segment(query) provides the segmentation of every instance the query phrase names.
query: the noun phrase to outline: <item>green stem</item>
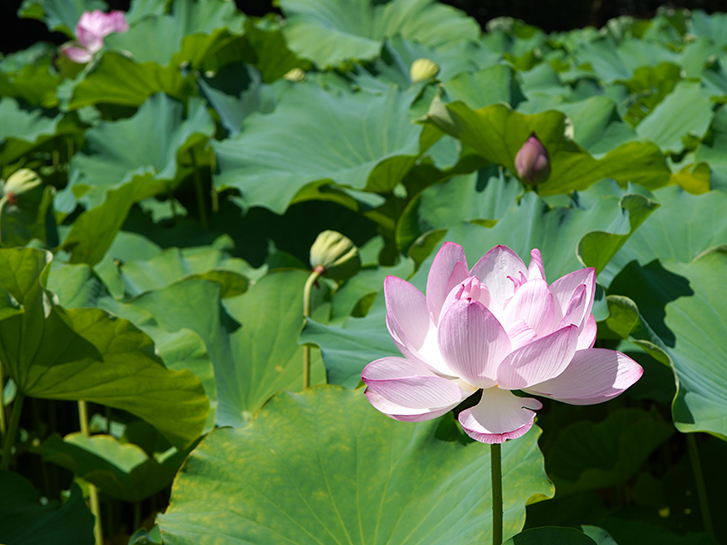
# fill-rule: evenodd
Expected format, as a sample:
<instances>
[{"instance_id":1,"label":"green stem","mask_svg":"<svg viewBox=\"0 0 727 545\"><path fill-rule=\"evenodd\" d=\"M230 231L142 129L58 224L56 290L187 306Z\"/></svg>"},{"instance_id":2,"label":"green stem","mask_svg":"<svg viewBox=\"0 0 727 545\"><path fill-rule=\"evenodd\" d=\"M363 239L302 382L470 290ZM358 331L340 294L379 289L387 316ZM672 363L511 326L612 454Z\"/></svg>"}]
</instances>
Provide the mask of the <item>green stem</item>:
<instances>
[{"instance_id":1,"label":"green stem","mask_svg":"<svg viewBox=\"0 0 727 545\"><path fill-rule=\"evenodd\" d=\"M3 454L2 461L0 464L0 470L8 470L10 465L12 447L13 447L17 433L24 399L25 396L19 391L18 391L13 402L12 412L7 433L4 438Z\"/></svg>"},{"instance_id":2,"label":"green stem","mask_svg":"<svg viewBox=\"0 0 727 545\"><path fill-rule=\"evenodd\" d=\"M95 541L96 545L104 545L100 511L100 504L98 490L92 483L88 483L90 509L95 518L94 533ZM88 409L86 401L78 401L79 416L79 420L81 431L85 436L90 436L90 430L88 420Z\"/></svg>"},{"instance_id":3,"label":"green stem","mask_svg":"<svg viewBox=\"0 0 727 545\"><path fill-rule=\"evenodd\" d=\"M205 230L209 229L209 224L203 190L201 177L200 177L195 155L193 149L190 147L189 152L194 170L193 174L196 192L199 216L202 226Z\"/></svg>"},{"instance_id":4,"label":"green stem","mask_svg":"<svg viewBox=\"0 0 727 545\"><path fill-rule=\"evenodd\" d=\"M6 432L6 419L4 399L4 386L2 364L0 361L0 437L4 437Z\"/></svg>"},{"instance_id":5,"label":"green stem","mask_svg":"<svg viewBox=\"0 0 727 545\"><path fill-rule=\"evenodd\" d=\"M693 471L695 480L702 519L705 532L711 537L715 537L715 535L710 513L705 483L697 446L695 438L693 433L687 433L686 438L689 456Z\"/></svg>"},{"instance_id":6,"label":"green stem","mask_svg":"<svg viewBox=\"0 0 727 545\"><path fill-rule=\"evenodd\" d=\"M307 322L307 318L310 317L310 303L312 287L323 271L320 266L316 266L309 276L304 286L303 303L303 313L305 322ZM303 349L303 390L307 389L310 385L310 346L304 344Z\"/></svg>"},{"instance_id":7,"label":"green stem","mask_svg":"<svg viewBox=\"0 0 727 545\"><path fill-rule=\"evenodd\" d=\"M491 473L492 495L492 511L493 515L492 524L493 524L492 541L493 545L501 545L503 534L503 506L502 483L501 454L501 445L493 443L491 446Z\"/></svg>"}]
</instances>

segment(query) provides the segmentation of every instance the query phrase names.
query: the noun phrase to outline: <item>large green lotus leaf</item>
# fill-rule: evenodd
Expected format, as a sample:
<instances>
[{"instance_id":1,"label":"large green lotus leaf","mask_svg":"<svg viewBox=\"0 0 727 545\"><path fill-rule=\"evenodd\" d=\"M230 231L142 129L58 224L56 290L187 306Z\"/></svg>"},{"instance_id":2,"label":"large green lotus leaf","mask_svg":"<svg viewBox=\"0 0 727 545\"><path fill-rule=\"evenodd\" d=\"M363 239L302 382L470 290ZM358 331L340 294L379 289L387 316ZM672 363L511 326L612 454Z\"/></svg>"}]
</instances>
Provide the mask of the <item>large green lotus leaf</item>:
<instances>
[{"instance_id":1,"label":"large green lotus leaf","mask_svg":"<svg viewBox=\"0 0 727 545\"><path fill-rule=\"evenodd\" d=\"M610 293L628 296L638 305L638 309L630 308L618 299L613 306L621 313L609 319L609 327L624 337L629 336L663 362L671 365L677 377L677 393L671 408L676 428L683 432L706 431L727 441L727 374L724 369L727 358L727 347L723 341L727 336L727 311L722 303L727 295L724 275L727 265L727 253L722 246L706 252L689 263L665 260L642 267L635 263L630 264L611 282Z\"/></svg>"},{"instance_id":2,"label":"large green lotus leaf","mask_svg":"<svg viewBox=\"0 0 727 545\"><path fill-rule=\"evenodd\" d=\"M8 545L94 545L93 527L95 519L87 507L80 488L76 484L72 484L70 498L62 505L56 501L42 503L38 493L32 484L20 475L6 471L0 471L0 488L4 491L0 496L0 541Z\"/></svg>"},{"instance_id":3,"label":"large green lotus leaf","mask_svg":"<svg viewBox=\"0 0 727 545\"><path fill-rule=\"evenodd\" d=\"M683 81L676 84L674 91L665 98L636 128L637 134L642 138L656 143L662 150L677 154L684 150L684 137L691 136L701 140L709 127L713 117L712 102L702 94L700 82Z\"/></svg>"},{"instance_id":4,"label":"large green lotus leaf","mask_svg":"<svg viewBox=\"0 0 727 545\"><path fill-rule=\"evenodd\" d=\"M703 162L707 162L711 168L712 172L712 188L718 187L724 191L727 187L727 109L723 106L717 110L715 114L707 136L697 147L694 159L696 163ZM715 184L715 176L720 179L719 183Z\"/></svg>"},{"instance_id":5,"label":"large green lotus leaf","mask_svg":"<svg viewBox=\"0 0 727 545\"><path fill-rule=\"evenodd\" d=\"M92 11L96 9L108 11L108 4L102 0L24 0L18 13L22 17L42 20L51 31L61 31L73 38L76 24L84 11Z\"/></svg>"},{"instance_id":6,"label":"large green lotus leaf","mask_svg":"<svg viewBox=\"0 0 727 545\"><path fill-rule=\"evenodd\" d=\"M565 113L555 111L549 111L531 115L524 115L503 104L494 104L475 111L461 101L445 105L435 99L426 118L441 130L459 139L488 161L505 166L512 172L516 172L514 161L516 154L534 131L548 151L551 167L550 178L537 186L539 194L548 195L585 189L601 179L610 177L625 185L629 182L636 183L648 188L660 187L668 182L670 173L663 155L655 144L647 142L629 142L614 149L600 159L596 159L567 136Z\"/></svg>"},{"instance_id":7,"label":"large green lotus leaf","mask_svg":"<svg viewBox=\"0 0 727 545\"><path fill-rule=\"evenodd\" d=\"M39 249L0 249L0 286L22 305L24 312L0 321L0 358L6 371L23 394L44 399L85 400L125 410L151 423L175 445L182 447L199 437L210 407L199 379L188 371L167 370L153 351L154 347L150 339L126 320L114 317L99 309L85 308L67 310L53 303L52 294L45 290L49 270L50 254Z\"/></svg>"},{"instance_id":8,"label":"large green lotus leaf","mask_svg":"<svg viewBox=\"0 0 727 545\"><path fill-rule=\"evenodd\" d=\"M505 542L503 545L593 545L597 542L584 533L573 528L551 527L540 527L526 530L514 536Z\"/></svg>"},{"instance_id":9,"label":"large green lotus leaf","mask_svg":"<svg viewBox=\"0 0 727 545\"><path fill-rule=\"evenodd\" d=\"M389 356L401 357L400 353L394 344L385 324L386 308L384 302L383 291L379 291L371 309L364 318L349 318L339 326L330 326L308 319L300 338L300 342L317 345L321 350L329 383L342 385L348 388L354 388L360 383L362 370L368 364L377 359ZM383 288L383 281L378 289Z\"/></svg>"},{"instance_id":10,"label":"large green lotus leaf","mask_svg":"<svg viewBox=\"0 0 727 545\"><path fill-rule=\"evenodd\" d=\"M475 72L470 71L461 73L445 82L443 86L449 99L463 102L473 109L478 109L499 102L503 102L515 107L525 99L521 90L514 72L513 68L507 65L498 64L483 68Z\"/></svg>"},{"instance_id":11,"label":"large green lotus leaf","mask_svg":"<svg viewBox=\"0 0 727 545\"><path fill-rule=\"evenodd\" d=\"M42 444L42 455L44 460L64 467L78 476L95 485L103 492L114 498L130 502L140 501L162 490L171 484L179 468L188 454L188 450L179 452L174 449L157 459L151 458L138 446L131 443L123 444L111 435L98 435L88 436L77 431L62 438L54 434Z\"/></svg>"},{"instance_id":12,"label":"large green lotus leaf","mask_svg":"<svg viewBox=\"0 0 727 545\"><path fill-rule=\"evenodd\" d=\"M170 332L186 329L192 330L203 339L214 368L218 404L217 423L221 425L245 426L269 397L283 388L299 389L302 385L303 349L298 344L298 337L303 324L302 310L303 288L307 275L302 271L281 271L266 275L242 295L220 302L221 284L200 278L190 278L161 289L143 293L128 304L109 308L118 313L143 311L142 316L151 316L158 326ZM313 357L312 382L325 380L319 357Z\"/></svg>"},{"instance_id":13,"label":"large green lotus leaf","mask_svg":"<svg viewBox=\"0 0 727 545\"><path fill-rule=\"evenodd\" d=\"M248 264L239 258L232 258L219 250L211 247L201 247L201 248L181 250L177 248L169 248L150 260L138 260L127 262L120 266L120 275L125 287L125 293L129 298L144 292L159 289L185 278L201 278L220 283L222 289L221 298L233 297L246 291L249 283L248 275L255 277L261 276Z\"/></svg>"},{"instance_id":14,"label":"large green lotus leaf","mask_svg":"<svg viewBox=\"0 0 727 545\"><path fill-rule=\"evenodd\" d=\"M727 196L722 192L714 191L701 195L693 195L677 187L668 187L656 191L654 195L661 205L628 240L599 275L599 282L608 285L616 274L630 262L635 260L643 266L655 259L670 259L682 262L689 262L707 249L722 244L727 244L727 217L723 212L727 207Z\"/></svg>"},{"instance_id":15,"label":"large green lotus leaf","mask_svg":"<svg viewBox=\"0 0 727 545\"><path fill-rule=\"evenodd\" d=\"M281 86L275 87L263 84L261 76L258 71L242 62L227 65L213 76L199 76L197 81L202 93L219 116L220 121L231 137L235 137L240 134L243 122L251 113L258 112L268 114L273 111L278 100L278 95L284 91L288 82L281 82Z\"/></svg>"},{"instance_id":16,"label":"large green lotus leaf","mask_svg":"<svg viewBox=\"0 0 727 545\"><path fill-rule=\"evenodd\" d=\"M636 139L637 135L631 127L622 121L617 111L617 105L611 98L601 95L597 95L580 101L560 105L556 108L565 113L574 125L574 141L593 155L602 155L611 151L619 146Z\"/></svg>"},{"instance_id":17,"label":"large green lotus leaf","mask_svg":"<svg viewBox=\"0 0 727 545\"><path fill-rule=\"evenodd\" d=\"M494 225L510 207L516 206L516 199L524 193L523 185L511 178L506 178L497 167L489 167L470 174L456 176L444 182L426 188L409 202L399 218L396 229L396 239L398 247L405 250L419 237L430 230L445 229L461 221L475 221L487 225Z\"/></svg>"},{"instance_id":18,"label":"large green lotus leaf","mask_svg":"<svg viewBox=\"0 0 727 545\"><path fill-rule=\"evenodd\" d=\"M180 181L182 159L189 165L189 160L182 155L188 155L191 148L206 141L214 132L214 124L207 111L202 100L193 98L189 100L188 113L184 116L184 105L160 93L149 98L132 118L111 122L106 122L85 132L85 148L74 156L71 162L70 183L65 192L70 193L89 207L101 204L108 189L117 188L139 176L151 175L143 185L146 189L139 192L136 200L142 200L164 190L169 190Z\"/></svg>"},{"instance_id":19,"label":"large green lotus leaf","mask_svg":"<svg viewBox=\"0 0 727 545\"><path fill-rule=\"evenodd\" d=\"M0 117L3 121L0 125L0 164L8 164L14 162L23 155L56 135L61 114L52 117L45 115L41 108L28 111L20 107L19 103L14 98L4 97L0 100Z\"/></svg>"},{"instance_id":20,"label":"large green lotus leaf","mask_svg":"<svg viewBox=\"0 0 727 545\"><path fill-rule=\"evenodd\" d=\"M609 84L619 80L627 80L631 78L633 73L631 69L626 65L625 60L622 55L620 55L615 43L607 38L583 44L576 53L576 57L579 63L588 63L600 80L605 84Z\"/></svg>"},{"instance_id":21,"label":"large green lotus leaf","mask_svg":"<svg viewBox=\"0 0 727 545\"><path fill-rule=\"evenodd\" d=\"M135 107L144 103L148 97L161 92L180 100L185 100L194 90L194 80L192 75L184 76L177 66L162 67L153 62L138 63L116 52L107 52L91 69L90 73L73 88L68 106L69 109L78 109L86 106L100 104L110 104Z\"/></svg>"},{"instance_id":22,"label":"large green lotus leaf","mask_svg":"<svg viewBox=\"0 0 727 545\"><path fill-rule=\"evenodd\" d=\"M171 5L169 14L158 16L148 16L138 21L126 33L114 33L105 38L105 42L109 47L129 52L134 60L140 63L151 61L163 66L167 65L174 59L176 65L195 56L203 55L220 40L219 35L223 29L235 34L242 34L244 16L236 8L234 3L224 0L176 0ZM195 52L187 46L180 56L175 54L181 50L185 40L193 41Z\"/></svg>"},{"instance_id":23,"label":"large green lotus leaf","mask_svg":"<svg viewBox=\"0 0 727 545\"><path fill-rule=\"evenodd\" d=\"M689 32L700 38L704 38L708 41L713 42L722 46L727 44L727 16L722 13L708 14L702 10L693 10L688 24Z\"/></svg>"},{"instance_id":24,"label":"large green lotus leaf","mask_svg":"<svg viewBox=\"0 0 727 545\"><path fill-rule=\"evenodd\" d=\"M284 94L274 112L268 115L254 114L246 118L240 137L214 143L220 170L214 182L221 189L233 187L242 191L244 202L250 206L263 206L277 213L283 213L299 191L310 183L329 181L358 190L387 191L393 189L410 169L419 153L419 137L423 129L409 122L408 111L414 95L392 88L384 95L372 96L364 93L334 95L313 84L299 84Z\"/></svg>"},{"instance_id":25,"label":"large green lotus leaf","mask_svg":"<svg viewBox=\"0 0 727 545\"><path fill-rule=\"evenodd\" d=\"M451 7L438 4L430 0L395 0L385 3L368 0L356 0L344 3L334 0L281 0L280 6L287 19L285 30L290 47L299 56L313 60L320 67L335 66L346 60L369 60L378 56L384 39L398 34L406 39L434 47L458 41L475 40L479 37L480 30L476 22Z\"/></svg>"},{"instance_id":26,"label":"large green lotus leaf","mask_svg":"<svg viewBox=\"0 0 727 545\"><path fill-rule=\"evenodd\" d=\"M602 422L581 421L571 425L560 432L548 452L546 467L549 477L554 481L559 497L576 492L624 485L633 477L652 452L673 434L673 427L659 416L639 409L620 409L612 413Z\"/></svg>"},{"instance_id":27,"label":"large green lotus leaf","mask_svg":"<svg viewBox=\"0 0 727 545\"><path fill-rule=\"evenodd\" d=\"M450 415L441 420L413 424L393 421L371 407L361 389L354 391L325 385L297 394L283 392L271 400L247 429L216 429L192 454L173 485L171 508L158 518L164 542L171 545L219 543L221 533L242 543L351 544L458 544L487 543L490 539L491 507L489 449L483 444L465 441ZM503 444L504 533L507 538L520 531L525 520L525 505L552 496L552 487L544 474L542 457L537 447L538 428L534 428L521 439Z\"/></svg>"},{"instance_id":28,"label":"large green lotus leaf","mask_svg":"<svg viewBox=\"0 0 727 545\"><path fill-rule=\"evenodd\" d=\"M60 76L52 65L56 49L49 44L40 42L25 50L5 56L0 63L0 96L7 96L17 98L30 105L51 108L58 106L56 90L61 80Z\"/></svg>"},{"instance_id":29,"label":"large green lotus leaf","mask_svg":"<svg viewBox=\"0 0 727 545\"><path fill-rule=\"evenodd\" d=\"M531 248L538 248L542 254L546 272L550 282L584 265L601 269L657 206L648 193L634 186L624 191L614 181L604 180L586 191L578 192L570 206L550 206L531 192L525 193L518 205L508 209L495 225L489 228L469 223L455 223L443 239L461 243L473 263L497 244L503 244L511 248L527 262ZM428 267L434 255L433 251L426 262L427 266L421 268L415 277L421 280L424 288Z\"/></svg>"},{"instance_id":30,"label":"large green lotus leaf","mask_svg":"<svg viewBox=\"0 0 727 545\"><path fill-rule=\"evenodd\" d=\"M216 388L212 363L202 338L191 329L181 329L170 333L158 325L151 314L137 308L119 305L111 299L107 287L91 267L83 264L74 265L64 264L59 265L54 262L48 281L48 287L58 298L60 304L65 308L77 308L100 307L128 320L145 333L153 340L158 354L167 368L175 370L188 369L199 378L209 399L210 409L205 431L212 429L215 425L217 401L216 396ZM121 276L115 271L117 277Z\"/></svg>"}]
</instances>

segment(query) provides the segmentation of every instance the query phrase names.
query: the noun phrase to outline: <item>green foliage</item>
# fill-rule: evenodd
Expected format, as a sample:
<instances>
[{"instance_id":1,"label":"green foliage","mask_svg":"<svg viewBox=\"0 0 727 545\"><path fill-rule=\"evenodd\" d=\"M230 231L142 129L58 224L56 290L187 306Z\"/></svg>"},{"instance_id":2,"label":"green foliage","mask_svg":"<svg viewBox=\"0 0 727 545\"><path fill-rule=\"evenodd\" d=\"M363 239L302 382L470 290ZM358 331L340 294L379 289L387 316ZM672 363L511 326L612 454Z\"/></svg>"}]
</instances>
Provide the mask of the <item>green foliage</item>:
<instances>
[{"instance_id":1,"label":"green foliage","mask_svg":"<svg viewBox=\"0 0 727 545\"><path fill-rule=\"evenodd\" d=\"M272 400L249 427L242 429L221 429L214 432L193 453L173 489L173 507L160 520L161 533L167 543L216 543L220 532L232 533L247 541L275 542L280 539L301 543L372 543L376 542L461 544L490 541L491 498L488 458L483 445L465 440L451 419L417 424L399 423L373 411L360 390L352 391L332 386L319 386L301 394L281 393ZM553 492L543 470L542 459L536 445L538 430L534 428L520 441L509 443L503 447L504 488L510 492L505 498L505 536L514 535L522 525L526 503L548 498ZM286 445L277 447L280 435L287 437ZM216 508L212 512L204 506L215 500Z\"/></svg>"},{"instance_id":2,"label":"green foliage","mask_svg":"<svg viewBox=\"0 0 727 545\"><path fill-rule=\"evenodd\" d=\"M504 17L483 28L453 7L430 0L280 0L281 15L250 17L225 0L131 0L128 32L108 34L90 62L77 65L53 43L38 44L0 58L0 430L4 441L0 477L0 543L92 543L92 518L83 499L99 488L105 541L117 543L218 543L222 540L269 543L478 543L490 540L490 480L487 450L463 437L452 415L427 423L398 423L374 411L358 388L363 367L377 358L399 355L387 327L383 280L393 274L424 290L433 255L446 240L463 245L471 265L493 246L504 243L525 259L538 247L549 281L585 266L596 270L597 347L622 350L644 367L644 376L629 392L606 404L582 407L549 402L538 413L540 428L504 445L506 543L679 543L712 545L727 538L723 521L727 400L725 286L727 231L727 16L662 9L649 21L620 17L604 26L551 34ZM325 231L338 231L358 249L362 266L344 275L323 275L313 284L311 318L303 319L303 288L310 274L310 246ZM100 0L25 0L19 12L72 39L83 11L110 8ZM533 132L547 150L551 176L534 186L518 180L514 157ZM77 400L89 403L90 435L79 431ZM315 387L300 393L308 359ZM136 531L158 513L160 528ZM412 74L412 66L429 66L424 78Z\"/></svg>"}]
</instances>

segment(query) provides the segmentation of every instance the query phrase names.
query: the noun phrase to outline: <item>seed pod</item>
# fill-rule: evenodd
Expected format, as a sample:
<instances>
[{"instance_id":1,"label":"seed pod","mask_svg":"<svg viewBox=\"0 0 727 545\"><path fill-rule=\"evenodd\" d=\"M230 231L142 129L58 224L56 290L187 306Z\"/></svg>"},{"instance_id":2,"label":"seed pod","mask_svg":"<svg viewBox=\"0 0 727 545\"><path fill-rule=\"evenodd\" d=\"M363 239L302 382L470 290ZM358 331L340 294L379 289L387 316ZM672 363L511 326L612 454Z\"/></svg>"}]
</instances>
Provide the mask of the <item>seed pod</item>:
<instances>
[{"instance_id":1,"label":"seed pod","mask_svg":"<svg viewBox=\"0 0 727 545\"><path fill-rule=\"evenodd\" d=\"M349 238L335 231L328 230L319 234L310 250L310 263L314 270L318 269L320 274L335 280L345 280L357 273L361 266L358 249Z\"/></svg>"},{"instance_id":2,"label":"seed pod","mask_svg":"<svg viewBox=\"0 0 727 545\"><path fill-rule=\"evenodd\" d=\"M300 68L296 67L287 72L283 77L285 79L292 82L296 83L300 83L306 79L306 73Z\"/></svg>"},{"instance_id":3,"label":"seed pod","mask_svg":"<svg viewBox=\"0 0 727 545\"><path fill-rule=\"evenodd\" d=\"M515 158L515 167L519 178L524 182L528 184L535 184L540 183L548 179L551 171L548 152L544 146L533 132L518 152Z\"/></svg>"},{"instance_id":4,"label":"seed pod","mask_svg":"<svg viewBox=\"0 0 727 545\"><path fill-rule=\"evenodd\" d=\"M42 181L38 174L31 170L27 169L20 169L11 175L3 185L2 188L3 193L9 203L16 206L18 199L24 194L42 185Z\"/></svg>"},{"instance_id":5,"label":"seed pod","mask_svg":"<svg viewBox=\"0 0 727 545\"><path fill-rule=\"evenodd\" d=\"M438 64L431 60L426 58L419 58L412 63L410 70L410 77L413 84L436 76L439 72L440 68Z\"/></svg>"}]
</instances>

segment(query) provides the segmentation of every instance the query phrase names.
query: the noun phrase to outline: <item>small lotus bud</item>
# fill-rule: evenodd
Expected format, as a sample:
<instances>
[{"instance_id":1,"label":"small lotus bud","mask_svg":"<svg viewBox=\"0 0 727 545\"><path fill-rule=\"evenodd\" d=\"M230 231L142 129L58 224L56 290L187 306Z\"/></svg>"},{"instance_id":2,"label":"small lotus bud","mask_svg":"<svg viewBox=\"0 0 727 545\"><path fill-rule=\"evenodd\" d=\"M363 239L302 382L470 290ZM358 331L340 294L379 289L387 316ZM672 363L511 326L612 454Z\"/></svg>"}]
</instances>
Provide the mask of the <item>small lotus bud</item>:
<instances>
[{"instance_id":1,"label":"small lotus bud","mask_svg":"<svg viewBox=\"0 0 727 545\"><path fill-rule=\"evenodd\" d=\"M545 147L533 132L518 152L515 158L515 167L519 178L524 182L530 184L536 184L545 181L550 175L551 170L548 153Z\"/></svg>"},{"instance_id":2,"label":"small lotus bud","mask_svg":"<svg viewBox=\"0 0 727 545\"><path fill-rule=\"evenodd\" d=\"M361 265L358 250L351 240L337 232L328 230L319 234L310 250L310 263L314 270L318 270L319 273L335 280L345 280L357 273Z\"/></svg>"},{"instance_id":3,"label":"small lotus bud","mask_svg":"<svg viewBox=\"0 0 727 545\"><path fill-rule=\"evenodd\" d=\"M419 58L412 63L410 70L410 77L412 82L415 83L434 77L439 73L440 68L438 64L427 58Z\"/></svg>"},{"instance_id":4,"label":"small lotus bud","mask_svg":"<svg viewBox=\"0 0 727 545\"><path fill-rule=\"evenodd\" d=\"M38 174L31 170L27 169L20 169L11 175L4 184L2 188L5 196L10 204L16 205L19 197L41 185L42 181Z\"/></svg>"},{"instance_id":5,"label":"small lotus bud","mask_svg":"<svg viewBox=\"0 0 727 545\"><path fill-rule=\"evenodd\" d=\"M296 67L287 72L283 77L285 79L292 82L297 83L304 81L306 77L306 73L300 68Z\"/></svg>"}]
</instances>

